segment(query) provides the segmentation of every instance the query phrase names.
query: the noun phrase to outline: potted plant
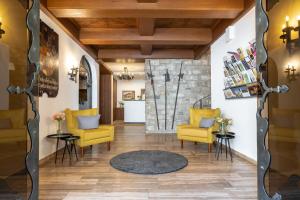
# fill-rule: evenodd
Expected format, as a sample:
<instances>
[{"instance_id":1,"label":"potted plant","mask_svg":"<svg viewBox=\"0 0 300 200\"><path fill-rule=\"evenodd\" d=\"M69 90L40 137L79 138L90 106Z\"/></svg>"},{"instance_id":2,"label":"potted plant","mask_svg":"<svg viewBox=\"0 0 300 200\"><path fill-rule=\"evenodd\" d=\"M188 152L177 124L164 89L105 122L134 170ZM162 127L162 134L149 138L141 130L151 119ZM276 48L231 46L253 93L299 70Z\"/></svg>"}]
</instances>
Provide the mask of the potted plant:
<instances>
[{"instance_id":1,"label":"potted plant","mask_svg":"<svg viewBox=\"0 0 300 200\"><path fill-rule=\"evenodd\" d=\"M54 114L53 113L52 120L53 120L57 122L57 134L60 134L62 132L61 129L61 122L65 120L65 113L63 112L59 112Z\"/></svg>"}]
</instances>

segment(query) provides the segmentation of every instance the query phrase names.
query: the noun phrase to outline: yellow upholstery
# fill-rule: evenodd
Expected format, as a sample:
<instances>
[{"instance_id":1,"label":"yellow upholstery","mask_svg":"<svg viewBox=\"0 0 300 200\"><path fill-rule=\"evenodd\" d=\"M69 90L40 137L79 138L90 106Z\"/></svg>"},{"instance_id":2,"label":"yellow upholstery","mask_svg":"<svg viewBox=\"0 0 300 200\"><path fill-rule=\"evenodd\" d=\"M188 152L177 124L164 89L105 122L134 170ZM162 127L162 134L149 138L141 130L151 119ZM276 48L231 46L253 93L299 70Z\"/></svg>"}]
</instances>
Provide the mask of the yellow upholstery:
<instances>
[{"instance_id":1,"label":"yellow upholstery","mask_svg":"<svg viewBox=\"0 0 300 200\"><path fill-rule=\"evenodd\" d=\"M101 143L113 141L114 139L114 126L110 125L100 125L98 129L84 130L78 128L78 124L77 119L78 116L88 116L97 115L99 111L95 108L96 109L78 110L73 110L67 109L65 110L67 126L68 132L69 132L75 135L80 136L80 140L77 142L80 147L83 147Z\"/></svg>"},{"instance_id":2,"label":"yellow upholstery","mask_svg":"<svg viewBox=\"0 0 300 200\"><path fill-rule=\"evenodd\" d=\"M215 118L220 117L221 111L220 113L220 109L195 109L191 108L190 111L190 124L185 124L177 126L177 137L178 139L183 141L184 140L196 142L201 142L211 144L214 142L214 137L212 133L213 131L217 131L219 128L217 123L215 123L213 127L207 128L199 128L200 122L202 118Z\"/></svg>"},{"instance_id":3,"label":"yellow upholstery","mask_svg":"<svg viewBox=\"0 0 300 200\"><path fill-rule=\"evenodd\" d=\"M0 110L0 119L9 119L10 122L12 127L8 129L0 129L0 143L15 142L27 141L27 130L25 124L25 109L15 109L13 110Z\"/></svg>"}]
</instances>

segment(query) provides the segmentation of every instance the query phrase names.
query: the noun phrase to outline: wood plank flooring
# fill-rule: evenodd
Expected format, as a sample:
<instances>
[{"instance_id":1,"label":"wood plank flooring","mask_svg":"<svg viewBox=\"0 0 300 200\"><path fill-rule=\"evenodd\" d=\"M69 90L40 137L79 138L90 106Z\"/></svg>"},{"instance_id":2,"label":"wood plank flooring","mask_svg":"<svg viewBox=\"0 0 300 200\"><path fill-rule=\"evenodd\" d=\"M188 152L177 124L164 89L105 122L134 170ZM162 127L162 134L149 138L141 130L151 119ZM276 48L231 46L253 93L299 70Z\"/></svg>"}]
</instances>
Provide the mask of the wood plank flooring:
<instances>
[{"instance_id":1,"label":"wood plank flooring","mask_svg":"<svg viewBox=\"0 0 300 200\"><path fill-rule=\"evenodd\" d=\"M180 144L174 135L145 135L144 126L126 126L118 125L116 128L116 136L110 152L106 151L106 144L96 145L92 149L86 148L84 157L76 162L69 163L66 158L62 165L61 160L55 165L53 158L40 167L40 199L55 200L61 199L70 200L169 200L205 200L209 199L214 200L237 200L244 199L246 200L257 199L256 174L256 166L236 156L231 164L230 159L226 160L224 154L218 162L214 156L214 148L212 153L207 153L207 145L203 144L199 144L195 145L191 142L184 142L184 149L180 149ZM117 171L109 165L110 159L120 153L141 149L146 150L154 149L157 150L165 150L179 153L187 157L189 161L189 165L181 171L162 175L137 175Z\"/></svg>"}]
</instances>

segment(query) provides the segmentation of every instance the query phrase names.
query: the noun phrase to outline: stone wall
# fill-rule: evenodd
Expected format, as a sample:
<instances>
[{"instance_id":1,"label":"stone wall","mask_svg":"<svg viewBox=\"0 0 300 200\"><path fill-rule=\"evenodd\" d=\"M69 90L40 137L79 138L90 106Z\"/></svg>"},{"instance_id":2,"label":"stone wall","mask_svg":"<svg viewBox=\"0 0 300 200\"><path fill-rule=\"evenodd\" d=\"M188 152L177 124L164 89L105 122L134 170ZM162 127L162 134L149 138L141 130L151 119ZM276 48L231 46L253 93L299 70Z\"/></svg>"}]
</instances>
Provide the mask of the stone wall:
<instances>
[{"instance_id":1,"label":"stone wall","mask_svg":"<svg viewBox=\"0 0 300 200\"><path fill-rule=\"evenodd\" d=\"M150 72L150 62L151 64L156 94L157 105L160 130L158 130L155 109L154 97L150 79L147 76L146 83L146 133L176 133L176 125L190 122L189 121L189 108L192 107L195 102L201 98L211 94L210 58L209 54L203 56L200 60L174 59L154 59L146 60L145 67L145 72L146 74ZM184 76L180 84L178 97L177 110L175 116L174 130L171 128L176 96L178 77L180 71L181 63L183 63L182 72ZM168 69L170 75L171 81L167 83L167 126L165 130L165 77L166 69Z\"/></svg>"}]
</instances>

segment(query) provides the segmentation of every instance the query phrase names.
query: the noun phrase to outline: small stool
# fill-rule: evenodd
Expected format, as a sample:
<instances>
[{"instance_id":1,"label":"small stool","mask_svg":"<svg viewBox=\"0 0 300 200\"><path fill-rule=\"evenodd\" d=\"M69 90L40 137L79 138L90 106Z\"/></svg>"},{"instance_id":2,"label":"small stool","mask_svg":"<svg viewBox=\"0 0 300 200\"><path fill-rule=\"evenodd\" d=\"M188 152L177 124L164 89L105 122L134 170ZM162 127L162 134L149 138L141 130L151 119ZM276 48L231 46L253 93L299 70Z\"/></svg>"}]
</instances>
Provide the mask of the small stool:
<instances>
[{"instance_id":1,"label":"small stool","mask_svg":"<svg viewBox=\"0 0 300 200\"><path fill-rule=\"evenodd\" d=\"M73 149L74 149L77 161L78 161L77 151L76 150L75 141L79 140L81 138L78 136L72 136L64 138L61 139L65 141L65 145L63 153L62 162L63 163L65 152L67 148L69 156L70 161L71 163L72 159L71 155L73 151Z\"/></svg>"}]
</instances>

